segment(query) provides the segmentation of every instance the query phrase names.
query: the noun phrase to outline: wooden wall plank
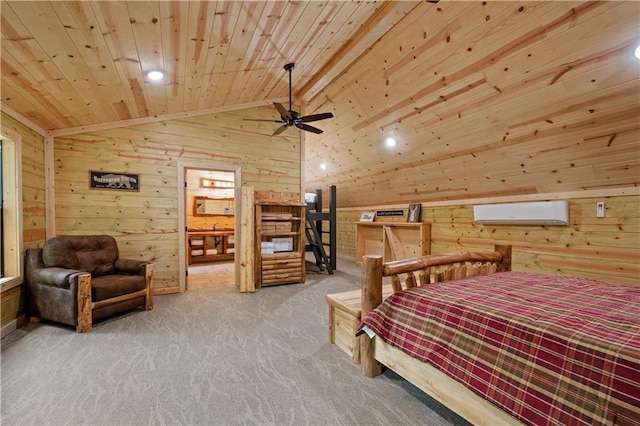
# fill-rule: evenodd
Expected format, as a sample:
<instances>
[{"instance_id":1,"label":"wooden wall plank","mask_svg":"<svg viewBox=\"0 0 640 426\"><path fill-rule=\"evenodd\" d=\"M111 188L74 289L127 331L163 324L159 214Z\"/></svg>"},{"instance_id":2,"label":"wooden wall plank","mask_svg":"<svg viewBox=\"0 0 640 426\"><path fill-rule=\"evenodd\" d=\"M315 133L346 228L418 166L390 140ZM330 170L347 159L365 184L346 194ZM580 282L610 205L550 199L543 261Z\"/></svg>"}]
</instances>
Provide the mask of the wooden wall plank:
<instances>
[{"instance_id":1,"label":"wooden wall plank","mask_svg":"<svg viewBox=\"0 0 640 426\"><path fill-rule=\"evenodd\" d=\"M640 286L640 195L593 198L569 198L570 214L570 224L566 226L540 226L480 225L473 223L473 205L441 206L422 205L422 220L431 223L431 253L435 254L461 250L478 249L491 249L495 243L508 243L513 245L513 269L518 270L594 278L613 283L630 283ZM338 212L339 256L353 260L355 255L355 224L359 219L361 213L369 210L358 208L339 208ZM595 206L597 201L605 201L606 218L596 218Z\"/></svg>"}]
</instances>

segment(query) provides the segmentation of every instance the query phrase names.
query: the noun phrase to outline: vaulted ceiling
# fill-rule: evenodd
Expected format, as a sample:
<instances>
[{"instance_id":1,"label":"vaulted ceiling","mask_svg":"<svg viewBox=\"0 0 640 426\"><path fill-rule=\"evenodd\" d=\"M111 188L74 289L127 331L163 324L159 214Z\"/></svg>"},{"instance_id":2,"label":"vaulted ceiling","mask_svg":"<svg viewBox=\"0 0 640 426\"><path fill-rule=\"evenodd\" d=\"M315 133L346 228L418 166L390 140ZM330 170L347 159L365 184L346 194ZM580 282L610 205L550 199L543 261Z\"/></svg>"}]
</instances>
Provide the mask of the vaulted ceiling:
<instances>
[{"instance_id":1,"label":"vaulted ceiling","mask_svg":"<svg viewBox=\"0 0 640 426\"><path fill-rule=\"evenodd\" d=\"M229 110L243 110L287 99L288 81L282 65L294 61L294 97L306 113L331 111L336 117L319 125L325 132L321 135L305 133L306 188L311 190L337 184L341 207L579 192L623 194L640 185L640 64L632 52L640 42L640 2L560 1L441 1L436 4L420 1L268 1L191 2L183 1L2 2L2 108L48 134L110 123L135 123ZM145 77L145 71L160 68L167 72L164 81L155 84ZM243 122L268 138L278 125ZM389 149L383 141L394 137L398 145ZM291 137L295 129L277 137ZM278 116L270 109L262 115Z\"/></svg>"},{"instance_id":2,"label":"vaulted ceiling","mask_svg":"<svg viewBox=\"0 0 640 426\"><path fill-rule=\"evenodd\" d=\"M289 62L295 62L296 95L312 96L420 2L389 3L372 1L353 2L337 1L129 1L34 1L2 1L2 103L46 131L179 113L218 111L265 104L288 97L288 79L282 67ZM161 82L149 81L146 71L162 69L167 74Z\"/></svg>"}]
</instances>

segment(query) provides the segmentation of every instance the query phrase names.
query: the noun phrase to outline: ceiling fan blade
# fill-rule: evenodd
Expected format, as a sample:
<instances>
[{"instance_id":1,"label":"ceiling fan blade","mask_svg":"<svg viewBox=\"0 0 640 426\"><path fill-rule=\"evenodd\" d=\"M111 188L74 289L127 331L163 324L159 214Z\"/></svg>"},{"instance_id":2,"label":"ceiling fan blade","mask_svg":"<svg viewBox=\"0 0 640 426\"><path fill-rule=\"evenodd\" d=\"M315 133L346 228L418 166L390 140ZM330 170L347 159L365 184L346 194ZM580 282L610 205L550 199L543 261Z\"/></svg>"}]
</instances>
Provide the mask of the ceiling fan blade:
<instances>
[{"instance_id":1,"label":"ceiling fan blade","mask_svg":"<svg viewBox=\"0 0 640 426\"><path fill-rule=\"evenodd\" d=\"M274 105L282 117L288 120L291 120L291 116L290 113L282 104L274 102Z\"/></svg>"},{"instance_id":2,"label":"ceiling fan blade","mask_svg":"<svg viewBox=\"0 0 640 426\"><path fill-rule=\"evenodd\" d=\"M285 124L274 131L273 136L278 135L288 128L290 126L286 124Z\"/></svg>"},{"instance_id":3,"label":"ceiling fan blade","mask_svg":"<svg viewBox=\"0 0 640 426\"><path fill-rule=\"evenodd\" d=\"M299 121L304 122L310 122L328 119L334 117L332 113L330 112L328 113L323 113L304 116L299 118Z\"/></svg>"},{"instance_id":4,"label":"ceiling fan blade","mask_svg":"<svg viewBox=\"0 0 640 426\"><path fill-rule=\"evenodd\" d=\"M296 127L300 128L300 129L318 134L324 133L323 132L323 130L317 128L303 123L295 123Z\"/></svg>"}]
</instances>

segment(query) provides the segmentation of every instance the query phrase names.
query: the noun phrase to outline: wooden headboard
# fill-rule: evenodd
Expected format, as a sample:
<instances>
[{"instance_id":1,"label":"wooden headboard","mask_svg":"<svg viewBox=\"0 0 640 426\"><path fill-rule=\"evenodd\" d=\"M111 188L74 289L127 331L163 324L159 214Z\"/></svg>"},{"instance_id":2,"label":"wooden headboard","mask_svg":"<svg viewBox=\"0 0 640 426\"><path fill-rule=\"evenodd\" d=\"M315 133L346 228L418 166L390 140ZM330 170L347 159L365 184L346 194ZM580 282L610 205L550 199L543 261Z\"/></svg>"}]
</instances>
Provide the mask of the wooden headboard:
<instances>
[{"instance_id":1,"label":"wooden headboard","mask_svg":"<svg viewBox=\"0 0 640 426\"><path fill-rule=\"evenodd\" d=\"M363 255L361 294L361 319L365 316L382 302L383 277L390 277L394 292L402 290L402 282L399 275L406 274L404 282L406 288L463 278L463 277L511 270L511 257L512 247L508 245L495 245L494 251L480 252L463 251L436 255L428 255L420 257L383 263L381 255ZM362 370L365 375L372 377L379 375L381 371L381 367L374 357L373 340L363 336L360 340L360 349Z\"/></svg>"}]
</instances>

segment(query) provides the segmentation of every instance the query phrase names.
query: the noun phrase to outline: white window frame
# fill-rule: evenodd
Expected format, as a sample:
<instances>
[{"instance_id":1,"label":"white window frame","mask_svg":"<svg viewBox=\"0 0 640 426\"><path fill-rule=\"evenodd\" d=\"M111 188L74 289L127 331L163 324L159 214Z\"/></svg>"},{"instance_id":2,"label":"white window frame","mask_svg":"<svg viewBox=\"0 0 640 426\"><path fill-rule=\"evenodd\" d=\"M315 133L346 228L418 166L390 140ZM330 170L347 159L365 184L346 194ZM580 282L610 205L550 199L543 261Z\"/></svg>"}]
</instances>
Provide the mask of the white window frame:
<instances>
[{"instance_id":1,"label":"white window frame","mask_svg":"<svg viewBox=\"0 0 640 426\"><path fill-rule=\"evenodd\" d=\"M3 201L2 205L3 211L4 228L2 244L4 248L3 252L4 278L0 278L0 288L2 292L22 284L23 280L23 222L22 199L22 139L20 135L8 129L0 129L0 135L3 141L2 170L2 178L3 184L2 193Z\"/></svg>"}]
</instances>

